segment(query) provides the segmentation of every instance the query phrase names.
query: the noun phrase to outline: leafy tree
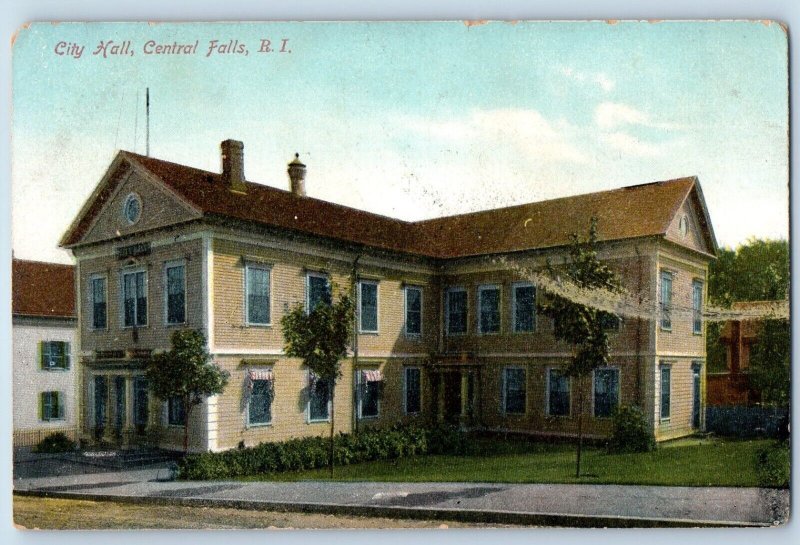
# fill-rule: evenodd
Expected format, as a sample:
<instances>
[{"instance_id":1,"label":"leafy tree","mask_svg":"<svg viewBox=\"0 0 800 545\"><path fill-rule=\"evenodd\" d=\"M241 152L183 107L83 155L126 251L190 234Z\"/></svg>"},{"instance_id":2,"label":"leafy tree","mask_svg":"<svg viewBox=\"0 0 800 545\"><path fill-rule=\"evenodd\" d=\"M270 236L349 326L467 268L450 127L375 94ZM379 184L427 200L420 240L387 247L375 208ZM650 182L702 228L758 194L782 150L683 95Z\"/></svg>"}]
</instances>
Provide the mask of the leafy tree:
<instances>
[{"instance_id":1,"label":"leafy tree","mask_svg":"<svg viewBox=\"0 0 800 545\"><path fill-rule=\"evenodd\" d=\"M594 369L607 365L609 358L609 347L607 334L603 324L614 315L566 298L556 294L548 294L546 300L539 305L541 312L553 320L554 334L557 339L572 345L572 357L566 373L577 382L578 404L578 439L576 463L576 477L580 477L580 469L583 433L584 382ZM597 236L597 219L591 218L588 239L583 240L576 234L572 234L567 263L557 269L548 262L548 272L554 279L563 273L571 282L584 289L603 289L617 292L621 291L620 281L615 273L598 259L596 250Z\"/></svg>"},{"instance_id":2,"label":"leafy tree","mask_svg":"<svg viewBox=\"0 0 800 545\"><path fill-rule=\"evenodd\" d=\"M183 443L184 451L188 451L188 439L189 421L193 408L201 403L205 398L222 393L229 380L229 373L211 362L211 357L206 348L206 338L200 330L176 330L171 337L172 348L167 352L154 356L147 365L146 376L155 395L163 401L178 397L184 405L184 439Z\"/></svg>"},{"instance_id":3,"label":"leafy tree","mask_svg":"<svg viewBox=\"0 0 800 545\"><path fill-rule=\"evenodd\" d=\"M326 381L330 386L330 428L329 459L331 478L334 470L335 391L336 384L341 377L341 360L347 356L347 350L354 331L353 324L355 307L353 294L342 293L337 300L330 303L321 302L308 313L301 304L296 305L282 318L281 322L285 343L286 356L300 358L318 380Z\"/></svg>"},{"instance_id":4,"label":"leafy tree","mask_svg":"<svg viewBox=\"0 0 800 545\"><path fill-rule=\"evenodd\" d=\"M791 373L790 362L791 334L789 321L784 319L770 319L763 323L756 342L751 348L749 365L751 385L761 392L762 401L781 406L788 406L790 399L790 385Z\"/></svg>"}]
</instances>

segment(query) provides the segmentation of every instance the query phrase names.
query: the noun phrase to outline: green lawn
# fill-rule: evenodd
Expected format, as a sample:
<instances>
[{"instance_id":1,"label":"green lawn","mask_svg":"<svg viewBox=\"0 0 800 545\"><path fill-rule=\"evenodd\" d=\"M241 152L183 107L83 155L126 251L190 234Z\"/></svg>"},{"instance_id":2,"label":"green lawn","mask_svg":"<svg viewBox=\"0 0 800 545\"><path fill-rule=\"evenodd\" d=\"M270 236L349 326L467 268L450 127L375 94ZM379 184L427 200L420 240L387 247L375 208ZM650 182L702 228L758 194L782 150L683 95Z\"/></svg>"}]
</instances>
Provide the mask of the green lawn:
<instances>
[{"instance_id":1,"label":"green lawn","mask_svg":"<svg viewBox=\"0 0 800 545\"><path fill-rule=\"evenodd\" d=\"M575 479L575 445L523 441L480 439L475 441L473 453L463 456L422 456L390 461L370 462L336 468L334 480L346 481L447 482L579 483L672 485L677 486L758 486L755 464L756 451L772 442L766 440L730 441L690 438L660 445L656 451L649 453L609 455L599 448L584 448L581 479ZM326 469L247 477L243 480L274 480L278 481L329 480L329 473Z\"/></svg>"}]
</instances>

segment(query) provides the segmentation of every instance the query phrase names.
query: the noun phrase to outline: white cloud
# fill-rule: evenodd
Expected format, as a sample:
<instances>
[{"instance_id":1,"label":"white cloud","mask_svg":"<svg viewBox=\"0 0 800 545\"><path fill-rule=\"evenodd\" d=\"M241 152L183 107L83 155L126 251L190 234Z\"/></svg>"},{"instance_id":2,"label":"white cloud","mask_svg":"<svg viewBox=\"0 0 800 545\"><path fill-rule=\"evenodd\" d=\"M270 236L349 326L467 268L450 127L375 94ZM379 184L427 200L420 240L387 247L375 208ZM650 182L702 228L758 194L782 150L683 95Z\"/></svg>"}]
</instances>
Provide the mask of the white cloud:
<instances>
[{"instance_id":1,"label":"white cloud","mask_svg":"<svg viewBox=\"0 0 800 545\"><path fill-rule=\"evenodd\" d=\"M663 154L663 150L656 146L624 132L614 132L610 133L601 133L600 140L609 146L619 151L624 152L629 155L648 157L658 156Z\"/></svg>"},{"instance_id":2,"label":"white cloud","mask_svg":"<svg viewBox=\"0 0 800 545\"><path fill-rule=\"evenodd\" d=\"M606 74L602 72L584 72L578 71L570 67L560 67L559 70L560 74L579 83L584 83L589 82L598 85L603 91L607 93L613 90L615 86L615 81Z\"/></svg>"},{"instance_id":3,"label":"white cloud","mask_svg":"<svg viewBox=\"0 0 800 545\"><path fill-rule=\"evenodd\" d=\"M606 129L612 129L621 125L638 125L667 130L675 130L680 128L678 124L660 122L654 121L649 114L626 104L610 102L603 102L596 107L594 116L595 122L599 127Z\"/></svg>"}]
</instances>

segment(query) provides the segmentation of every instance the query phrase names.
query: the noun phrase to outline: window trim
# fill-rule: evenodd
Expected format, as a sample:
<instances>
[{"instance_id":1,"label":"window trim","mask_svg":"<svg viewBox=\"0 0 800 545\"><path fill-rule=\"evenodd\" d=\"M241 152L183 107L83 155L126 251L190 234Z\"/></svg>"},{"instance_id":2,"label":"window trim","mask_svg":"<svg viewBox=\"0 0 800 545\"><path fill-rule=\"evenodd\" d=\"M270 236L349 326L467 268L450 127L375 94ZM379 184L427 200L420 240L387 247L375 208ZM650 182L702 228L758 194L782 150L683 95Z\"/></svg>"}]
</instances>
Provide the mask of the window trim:
<instances>
[{"instance_id":1,"label":"window trim","mask_svg":"<svg viewBox=\"0 0 800 545\"><path fill-rule=\"evenodd\" d=\"M403 411L405 416L417 416L422 414L423 400L422 373L421 367L417 365L403 366ZM416 370L419 374L419 410L414 412L409 412L407 407L408 395L408 381L407 372L410 370Z\"/></svg>"},{"instance_id":2,"label":"window trim","mask_svg":"<svg viewBox=\"0 0 800 545\"><path fill-rule=\"evenodd\" d=\"M571 377L567 376L563 367L555 366L548 366L546 369L545 394L545 416L552 418L570 418L573 414L573 409L572 382ZM551 371L558 371L567 378L568 383L569 409L567 415L554 415L550 413L550 408L549 404L550 398L550 393Z\"/></svg>"},{"instance_id":3,"label":"window trim","mask_svg":"<svg viewBox=\"0 0 800 545\"><path fill-rule=\"evenodd\" d=\"M501 390L501 412L503 416L521 417L528 414L528 375L526 366L516 365L509 365L502 368L502 372L501 381L502 385ZM522 412L509 412L507 409L507 370L519 370L523 372L524 378L525 403Z\"/></svg>"},{"instance_id":4,"label":"window trim","mask_svg":"<svg viewBox=\"0 0 800 545\"><path fill-rule=\"evenodd\" d=\"M704 288L705 288L703 280L696 278L692 280L692 306L693 310L692 317L692 334L698 336L703 336L703 325L702 314L704 303ZM695 290L699 287L700 291L700 296L698 304L698 308L694 309L695 298ZM695 327L698 321L700 325L699 330ZM695 317L699 315L699 320Z\"/></svg>"},{"instance_id":5,"label":"window trim","mask_svg":"<svg viewBox=\"0 0 800 545\"><path fill-rule=\"evenodd\" d=\"M422 286L414 285L405 285L403 289L404 293L403 297L404 301L404 317L403 328L404 336L408 338L423 338L423 315L424 311L423 298L423 290ZM408 319L408 290L416 290L419 292L420 308L420 329L419 333L409 333L407 329Z\"/></svg>"},{"instance_id":6,"label":"window trim","mask_svg":"<svg viewBox=\"0 0 800 545\"><path fill-rule=\"evenodd\" d=\"M250 419L250 406L252 399L252 392L248 395L245 410L245 425L246 429L268 427L272 426L275 418L274 411L272 410L274 399L270 400L270 419L266 422L252 422ZM257 369L273 371L273 366L259 368ZM274 373L273 376L273 393L275 388L274 381ZM247 373L245 373L246 377L247 377Z\"/></svg>"},{"instance_id":7,"label":"window trim","mask_svg":"<svg viewBox=\"0 0 800 545\"><path fill-rule=\"evenodd\" d=\"M311 387L311 378L314 373L309 369L307 369L306 382L308 389L308 393L306 405L306 423L309 424L330 422L332 410L331 403L331 397L329 393L327 405L327 417L324 419L311 419L311 398L312 394Z\"/></svg>"},{"instance_id":8,"label":"window trim","mask_svg":"<svg viewBox=\"0 0 800 545\"><path fill-rule=\"evenodd\" d=\"M245 263L243 279L244 289L244 322L246 327L272 327L273 306L272 265L264 263L247 261ZM249 287L248 276L251 269L263 270L267 272L268 276L268 321L264 323L250 321L249 310Z\"/></svg>"},{"instance_id":9,"label":"window trim","mask_svg":"<svg viewBox=\"0 0 800 545\"><path fill-rule=\"evenodd\" d=\"M530 334L536 332L538 323L536 308L537 294L538 290L534 283L525 281L513 282L511 288L511 334ZM517 299L516 289L523 287L532 287L534 291L534 298L533 303L534 307L533 312L532 328L530 331L518 330L516 321Z\"/></svg>"},{"instance_id":10,"label":"window trim","mask_svg":"<svg viewBox=\"0 0 800 545\"><path fill-rule=\"evenodd\" d=\"M449 287L445 290L445 317L445 336L464 336L468 334L469 330L469 297L467 289L462 286L455 286ZM466 299L465 326L463 332L450 332L450 293L464 292Z\"/></svg>"},{"instance_id":11,"label":"window trim","mask_svg":"<svg viewBox=\"0 0 800 545\"><path fill-rule=\"evenodd\" d=\"M502 298L503 292L501 284L482 284L477 287L477 322L476 327L478 335L500 335L502 332L502 317L503 311ZM498 307L497 311L498 317L498 331L482 331L482 300L483 292L497 290L498 294Z\"/></svg>"},{"instance_id":12,"label":"window trim","mask_svg":"<svg viewBox=\"0 0 800 545\"><path fill-rule=\"evenodd\" d=\"M149 289L149 272L147 266L140 266L132 268L125 268L120 271L120 286L119 284L120 306L119 310L121 329L145 328L149 326L149 314L151 309ZM125 325L125 276L131 274L136 274L140 272L144 274L144 290L147 308L145 314L145 323L141 325ZM134 311L135 313L134 322L136 322L138 317L137 307L134 304Z\"/></svg>"},{"instance_id":13,"label":"window trim","mask_svg":"<svg viewBox=\"0 0 800 545\"><path fill-rule=\"evenodd\" d=\"M591 389L591 414L593 418L604 420L612 419L613 415L605 416L599 416L596 413L595 398L596 374L597 371L608 371L606 370L616 371L617 375L617 400L616 407L618 408L621 404L621 375L621 369L619 366L609 365L595 368L592 372Z\"/></svg>"},{"instance_id":14,"label":"window trim","mask_svg":"<svg viewBox=\"0 0 800 545\"><path fill-rule=\"evenodd\" d=\"M358 308L358 334L368 334L372 335L379 334L380 330L380 283L378 280L364 279L358 279ZM376 292L376 304L375 306L376 318L375 322L376 326L375 330L368 330L363 328L362 299L362 287L365 285L374 285Z\"/></svg>"},{"instance_id":15,"label":"window trim","mask_svg":"<svg viewBox=\"0 0 800 545\"><path fill-rule=\"evenodd\" d=\"M72 345L71 341L57 340L42 340L37 343L38 357L37 366L39 371L43 371L48 373L53 372L68 372L71 370L72 362ZM52 343L61 343L65 345L64 351L64 355L66 359L66 364L64 367L54 366L49 366L45 367L43 364L44 350L44 345L54 344Z\"/></svg>"},{"instance_id":16,"label":"window trim","mask_svg":"<svg viewBox=\"0 0 800 545\"><path fill-rule=\"evenodd\" d=\"M39 420L41 422L62 422L67 420L65 398L64 392L59 390L48 390L39 392L38 401L41 413ZM57 401L59 410L55 417L46 418L44 412L44 396L49 395L56 394ZM52 399L50 405L52 412Z\"/></svg>"},{"instance_id":17,"label":"window trim","mask_svg":"<svg viewBox=\"0 0 800 545\"><path fill-rule=\"evenodd\" d=\"M673 362L660 362L659 367L659 375L658 379L659 389L659 398L658 402L659 414L659 421L662 423L670 423L672 412L672 374ZM669 390L668 394L669 398L669 414L665 417L663 414L663 398L664 394L663 387L663 370L669 370Z\"/></svg>"},{"instance_id":18,"label":"window trim","mask_svg":"<svg viewBox=\"0 0 800 545\"><path fill-rule=\"evenodd\" d=\"M370 415L364 416L362 412L362 403L363 401L361 387L362 387L363 373L366 371L376 371L380 369L377 365L372 367L365 367L354 370L356 374L355 381L357 398L356 416L359 421L370 421L379 419L381 415L381 397L379 392L377 403L377 413L374 415Z\"/></svg>"},{"instance_id":19,"label":"window trim","mask_svg":"<svg viewBox=\"0 0 800 545\"><path fill-rule=\"evenodd\" d=\"M661 269L659 276L659 311L660 309L659 326L661 331L672 332L672 314L674 294L674 287L675 273L666 269ZM670 287L669 292L670 296L669 307L665 310L664 301L664 278L668 278ZM665 313L669 320L669 326L664 326L664 319Z\"/></svg>"},{"instance_id":20,"label":"window trim","mask_svg":"<svg viewBox=\"0 0 800 545\"><path fill-rule=\"evenodd\" d=\"M186 325L188 322L188 302L187 289L188 285L187 280L186 259L177 259L164 262L162 279L163 285L164 326L170 327ZM169 322L169 304L168 269L183 267L183 293L184 297L183 306L183 314L184 320L181 322Z\"/></svg>"},{"instance_id":21,"label":"window trim","mask_svg":"<svg viewBox=\"0 0 800 545\"><path fill-rule=\"evenodd\" d=\"M107 331L109 328L109 291L108 274L104 273L94 273L89 275L88 280L90 309L89 324L89 330L94 331ZM93 287L94 281L101 279L104 281L105 302L104 303L106 311L105 318L105 327L95 327L94 317L95 319L94 285Z\"/></svg>"},{"instance_id":22,"label":"window trim","mask_svg":"<svg viewBox=\"0 0 800 545\"><path fill-rule=\"evenodd\" d=\"M305 277L305 308L306 314L309 314L313 309L310 308L310 278L312 277L321 278L325 279L327 287L329 292L331 292L331 283L329 274L319 271L307 270ZM332 298L332 292L331 295Z\"/></svg>"}]
</instances>

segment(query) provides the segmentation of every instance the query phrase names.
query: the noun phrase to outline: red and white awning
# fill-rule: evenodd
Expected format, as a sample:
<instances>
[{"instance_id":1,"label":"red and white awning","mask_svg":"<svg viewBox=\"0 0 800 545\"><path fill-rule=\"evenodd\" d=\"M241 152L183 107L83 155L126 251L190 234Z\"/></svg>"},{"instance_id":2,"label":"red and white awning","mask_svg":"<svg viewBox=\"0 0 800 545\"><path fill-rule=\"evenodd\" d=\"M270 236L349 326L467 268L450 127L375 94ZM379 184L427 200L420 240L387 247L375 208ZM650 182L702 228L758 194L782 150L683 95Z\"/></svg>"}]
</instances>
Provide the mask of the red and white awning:
<instances>
[{"instance_id":1,"label":"red and white awning","mask_svg":"<svg viewBox=\"0 0 800 545\"><path fill-rule=\"evenodd\" d=\"M382 374L380 370L365 370L361 372L365 382L378 382L383 380Z\"/></svg>"}]
</instances>

